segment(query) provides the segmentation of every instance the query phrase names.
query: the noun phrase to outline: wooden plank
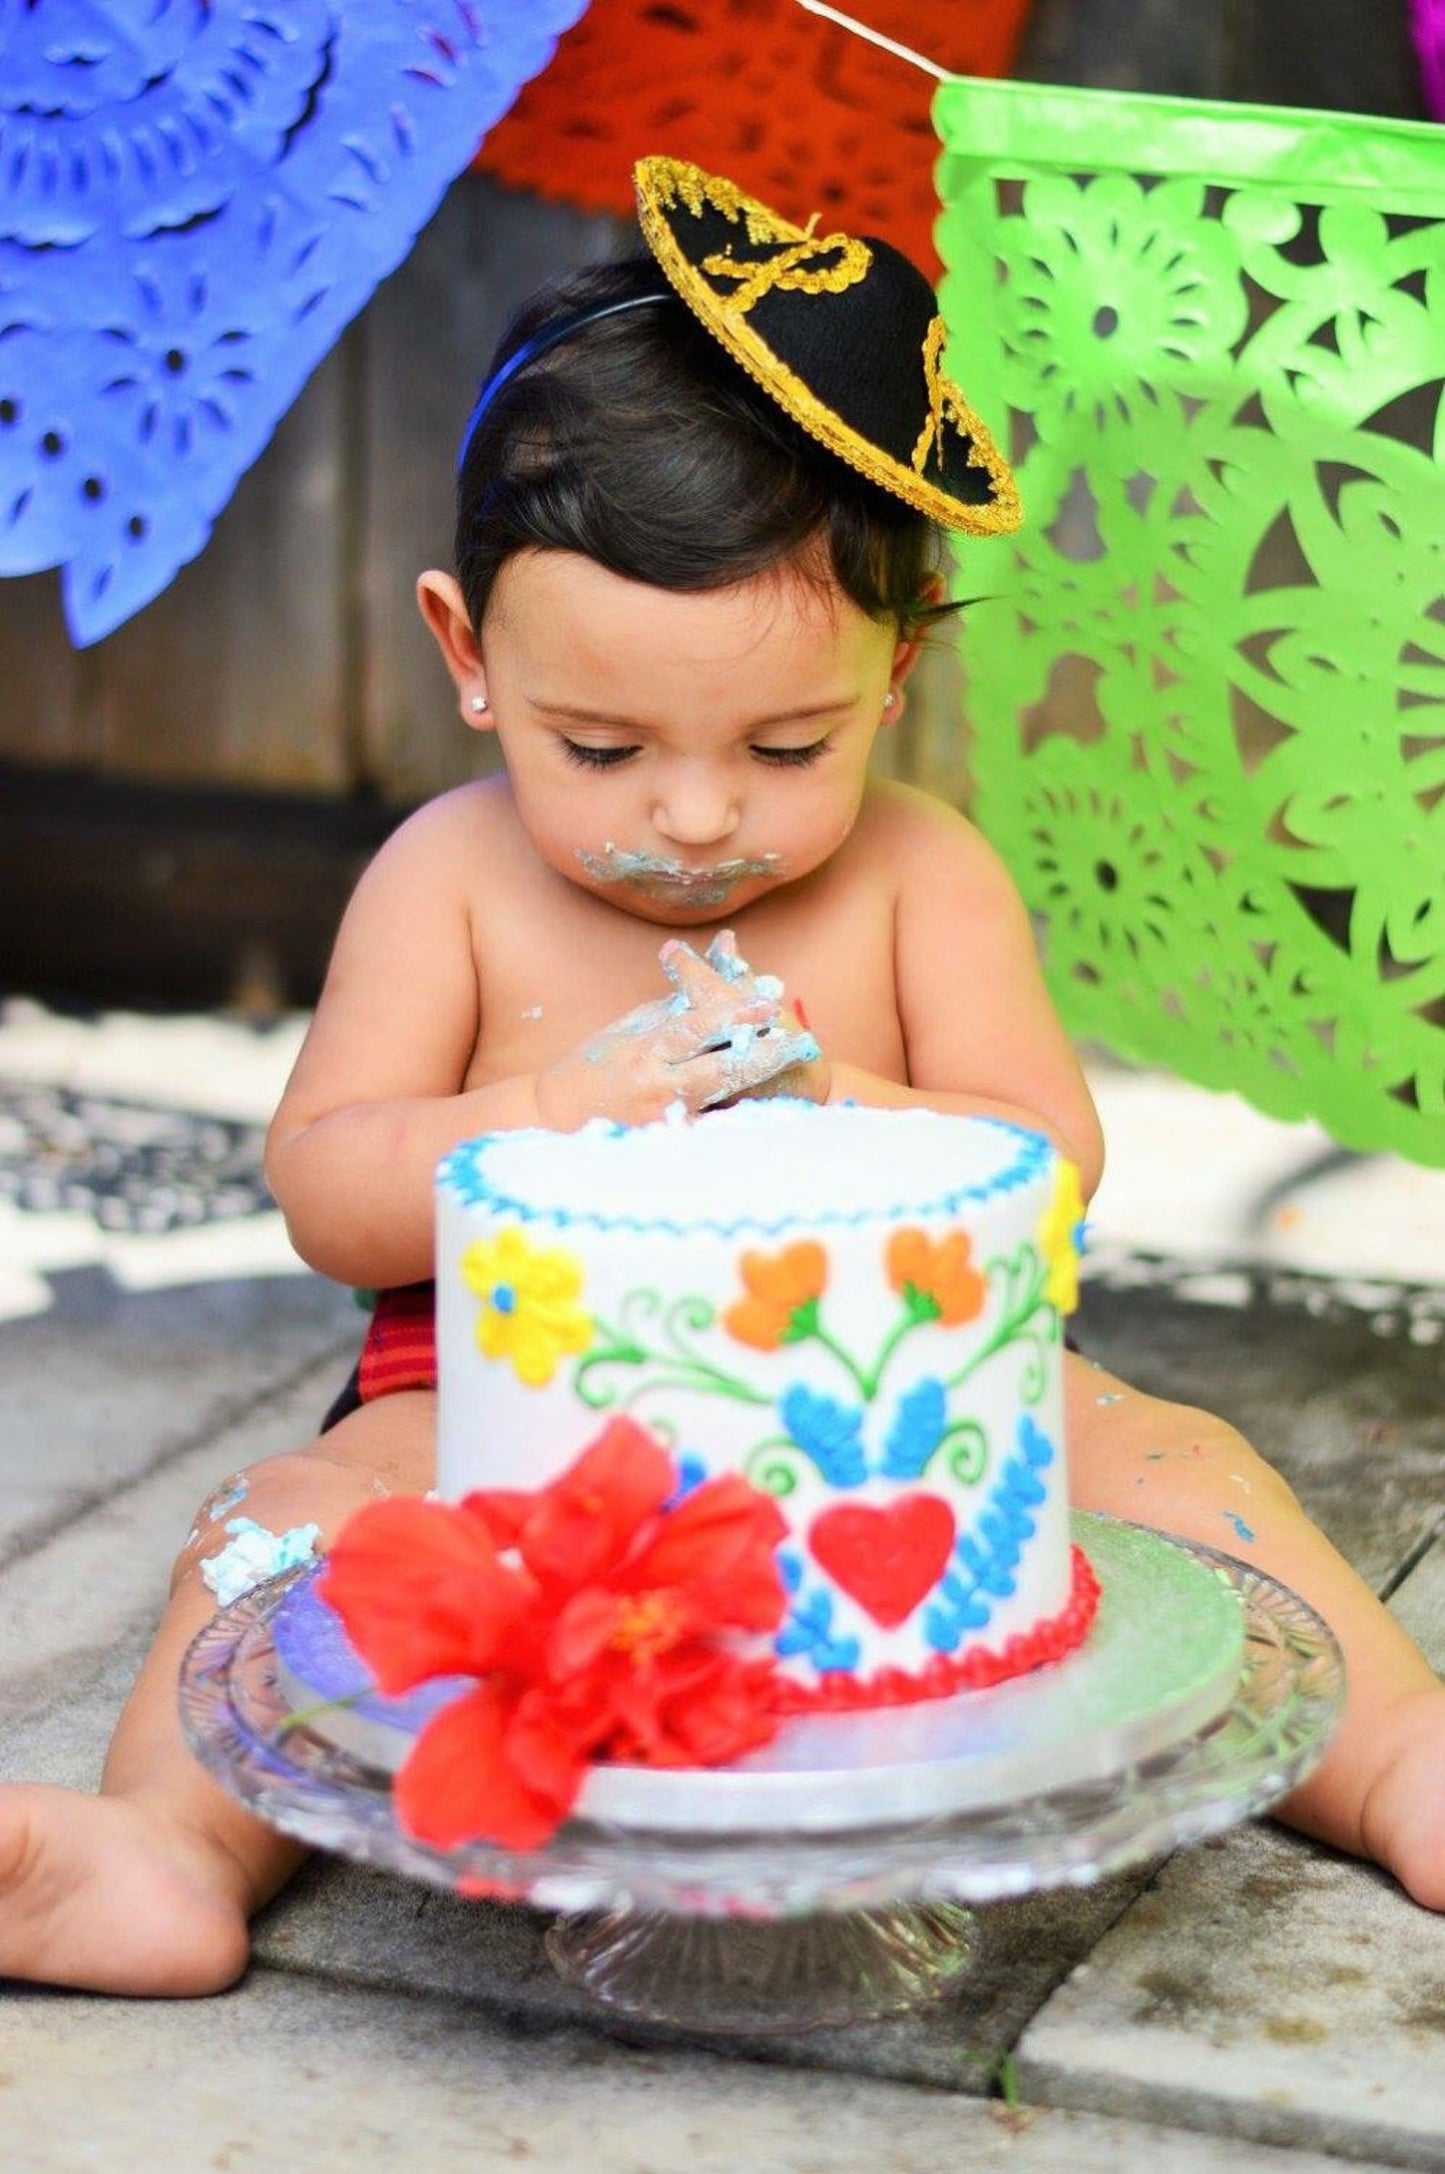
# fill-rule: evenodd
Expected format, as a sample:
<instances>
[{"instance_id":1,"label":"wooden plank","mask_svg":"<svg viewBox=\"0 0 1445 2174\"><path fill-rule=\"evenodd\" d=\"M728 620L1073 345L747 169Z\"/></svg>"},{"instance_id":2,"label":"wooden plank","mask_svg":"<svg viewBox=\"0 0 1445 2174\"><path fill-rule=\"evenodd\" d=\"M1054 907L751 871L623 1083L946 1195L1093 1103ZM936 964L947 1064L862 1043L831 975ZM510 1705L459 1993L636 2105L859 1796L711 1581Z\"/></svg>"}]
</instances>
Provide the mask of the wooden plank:
<instances>
[{"instance_id":1,"label":"wooden plank","mask_svg":"<svg viewBox=\"0 0 1445 2174\"><path fill-rule=\"evenodd\" d=\"M58 573L0 580L0 755L51 763L83 763L93 760L98 750L95 710L84 699L84 671L64 626Z\"/></svg>"},{"instance_id":2,"label":"wooden plank","mask_svg":"<svg viewBox=\"0 0 1445 2174\"><path fill-rule=\"evenodd\" d=\"M1362 6L1359 0L1230 0L1224 89L1230 98L1423 119L1424 109L1418 68L1411 48L1403 0Z\"/></svg>"},{"instance_id":3,"label":"wooden plank","mask_svg":"<svg viewBox=\"0 0 1445 2174\"><path fill-rule=\"evenodd\" d=\"M1361 6L1359 0L1040 0L1025 37L1017 73L1025 78L1122 90L1415 116L1424 114L1419 78L1410 45L1403 0Z\"/></svg>"},{"instance_id":4,"label":"wooden plank","mask_svg":"<svg viewBox=\"0 0 1445 2174\"><path fill-rule=\"evenodd\" d=\"M0 766L0 987L108 1004L236 1004L257 1013L315 1001L341 911L361 869L396 818L373 802L163 788L28 766Z\"/></svg>"},{"instance_id":5,"label":"wooden plank","mask_svg":"<svg viewBox=\"0 0 1445 2174\"><path fill-rule=\"evenodd\" d=\"M355 773L344 713L343 451L347 438L347 341L321 366L218 521L209 544L161 596L94 650L103 768L129 778L316 791L348 789Z\"/></svg>"},{"instance_id":6,"label":"wooden plank","mask_svg":"<svg viewBox=\"0 0 1445 2174\"><path fill-rule=\"evenodd\" d=\"M1200 97L1221 96L1225 89L1227 0L1040 0L1023 42L1016 74L1028 79L1111 89ZM1259 6L1273 5L1275 0L1256 0Z\"/></svg>"},{"instance_id":7,"label":"wooden plank","mask_svg":"<svg viewBox=\"0 0 1445 2174\"><path fill-rule=\"evenodd\" d=\"M618 221L536 201L469 173L458 180L406 264L376 295L366 316L366 471L360 515L361 668L357 693L365 774L391 802L410 802L475 774L491 747L461 728L448 684L413 602L414 578L424 567L452 565L453 465L459 435L498 336L519 305L547 278L621 253L629 231Z\"/></svg>"}]
</instances>

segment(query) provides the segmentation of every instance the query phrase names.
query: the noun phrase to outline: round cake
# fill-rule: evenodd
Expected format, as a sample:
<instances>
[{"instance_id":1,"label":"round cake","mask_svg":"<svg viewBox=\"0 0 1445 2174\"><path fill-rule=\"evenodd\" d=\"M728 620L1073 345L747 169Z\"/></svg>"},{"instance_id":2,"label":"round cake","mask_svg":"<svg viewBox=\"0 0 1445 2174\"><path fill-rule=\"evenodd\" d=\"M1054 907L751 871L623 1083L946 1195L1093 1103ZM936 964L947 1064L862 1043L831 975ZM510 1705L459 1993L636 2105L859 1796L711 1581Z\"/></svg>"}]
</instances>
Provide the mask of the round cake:
<instances>
[{"instance_id":1,"label":"round cake","mask_svg":"<svg viewBox=\"0 0 1445 2174\"><path fill-rule=\"evenodd\" d=\"M1081 1205L1076 1174L1042 1136L994 1119L775 1100L744 1102L701 1119L627 1128L596 1121L571 1136L525 1129L467 1141L442 1162L437 1179L438 1492L453 1501L476 1489L536 1489L568 1468L617 1414L644 1424L674 1455L680 1492L736 1472L773 1497L788 1527L777 1557L790 1600L782 1628L756 1646L775 1655L786 1706L864 1706L985 1687L1064 1655L1088 1630L1098 1586L1070 1539L1062 1402L1062 1315L1074 1304Z\"/></svg>"}]
</instances>

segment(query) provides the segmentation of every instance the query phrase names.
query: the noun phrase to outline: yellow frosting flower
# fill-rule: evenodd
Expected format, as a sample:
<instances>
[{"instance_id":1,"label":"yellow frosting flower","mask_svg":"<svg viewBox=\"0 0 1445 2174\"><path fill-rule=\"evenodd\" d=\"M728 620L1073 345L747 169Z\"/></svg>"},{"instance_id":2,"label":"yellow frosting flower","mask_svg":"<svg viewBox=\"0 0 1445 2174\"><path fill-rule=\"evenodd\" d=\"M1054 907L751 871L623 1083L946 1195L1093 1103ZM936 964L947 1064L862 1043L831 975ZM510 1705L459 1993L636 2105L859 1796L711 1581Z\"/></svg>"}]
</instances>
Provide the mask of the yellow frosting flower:
<instances>
[{"instance_id":1,"label":"yellow frosting flower","mask_svg":"<svg viewBox=\"0 0 1445 2174\"><path fill-rule=\"evenodd\" d=\"M583 1352L593 1337L593 1320L577 1302L583 1283L582 1263L562 1248L540 1249L532 1247L519 1227L509 1225L492 1240L475 1242L464 1253L460 1267L466 1284L483 1301L476 1328L478 1346L489 1359L508 1359L520 1380L531 1387L550 1383L561 1355Z\"/></svg>"},{"instance_id":2,"label":"yellow frosting flower","mask_svg":"<svg viewBox=\"0 0 1445 2174\"><path fill-rule=\"evenodd\" d=\"M1077 1306L1079 1289L1078 1264L1082 1248L1085 1207L1077 1168L1068 1161L1060 1161L1053 1198L1038 1228L1038 1240L1048 1268L1043 1297L1061 1314L1071 1312Z\"/></svg>"}]
</instances>

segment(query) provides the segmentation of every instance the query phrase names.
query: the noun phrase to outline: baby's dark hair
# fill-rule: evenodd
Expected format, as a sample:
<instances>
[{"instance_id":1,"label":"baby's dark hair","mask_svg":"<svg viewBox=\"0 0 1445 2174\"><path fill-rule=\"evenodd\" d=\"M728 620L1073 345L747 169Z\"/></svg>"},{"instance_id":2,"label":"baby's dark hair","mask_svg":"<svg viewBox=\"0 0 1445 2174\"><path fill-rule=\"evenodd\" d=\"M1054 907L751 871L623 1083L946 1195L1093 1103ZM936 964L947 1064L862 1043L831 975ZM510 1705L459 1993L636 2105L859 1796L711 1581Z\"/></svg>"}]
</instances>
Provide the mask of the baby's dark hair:
<instances>
[{"instance_id":1,"label":"baby's dark hair","mask_svg":"<svg viewBox=\"0 0 1445 2174\"><path fill-rule=\"evenodd\" d=\"M593 321L522 367L495 395L477 422L458 477L456 569L473 627L479 631L496 576L509 556L529 547L577 552L630 580L682 593L727 587L792 561L807 571L810 545L825 547L813 563L869 616L910 631L953 608L933 601L927 584L948 563L942 532L926 516L878 488L819 446L758 388L675 296ZM587 270L541 291L514 320L497 349L492 371L558 318L657 290L660 275L651 259L642 255Z\"/></svg>"}]
</instances>

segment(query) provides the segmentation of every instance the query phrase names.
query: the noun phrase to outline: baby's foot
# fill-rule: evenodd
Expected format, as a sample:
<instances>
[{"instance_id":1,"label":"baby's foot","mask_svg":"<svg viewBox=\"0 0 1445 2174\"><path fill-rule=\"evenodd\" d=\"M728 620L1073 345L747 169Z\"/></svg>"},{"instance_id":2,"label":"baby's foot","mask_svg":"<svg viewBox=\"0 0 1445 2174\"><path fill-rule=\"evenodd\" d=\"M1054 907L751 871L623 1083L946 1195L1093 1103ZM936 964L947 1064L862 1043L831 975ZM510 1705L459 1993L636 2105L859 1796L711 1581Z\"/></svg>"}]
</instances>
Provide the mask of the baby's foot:
<instances>
[{"instance_id":1,"label":"baby's foot","mask_svg":"<svg viewBox=\"0 0 1445 2174\"><path fill-rule=\"evenodd\" d=\"M0 1785L0 1979L9 1977L129 1995L185 1996L215 1992L235 1981L245 1967L248 1951L241 1871L221 1846L127 1798L93 1796L43 1785Z\"/></svg>"},{"instance_id":2,"label":"baby's foot","mask_svg":"<svg viewBox=\"0 0 1445 2174\"><path fill-rule=\"evenodd\" d=\"M1387 1748L1365 1800L1360 1819L1367 1852L1386 1866L1416 1901L1432 1910L1445 1911L1445 1685L1413 1693L1388 1718Z\"/></svg>"}]
</instances>

